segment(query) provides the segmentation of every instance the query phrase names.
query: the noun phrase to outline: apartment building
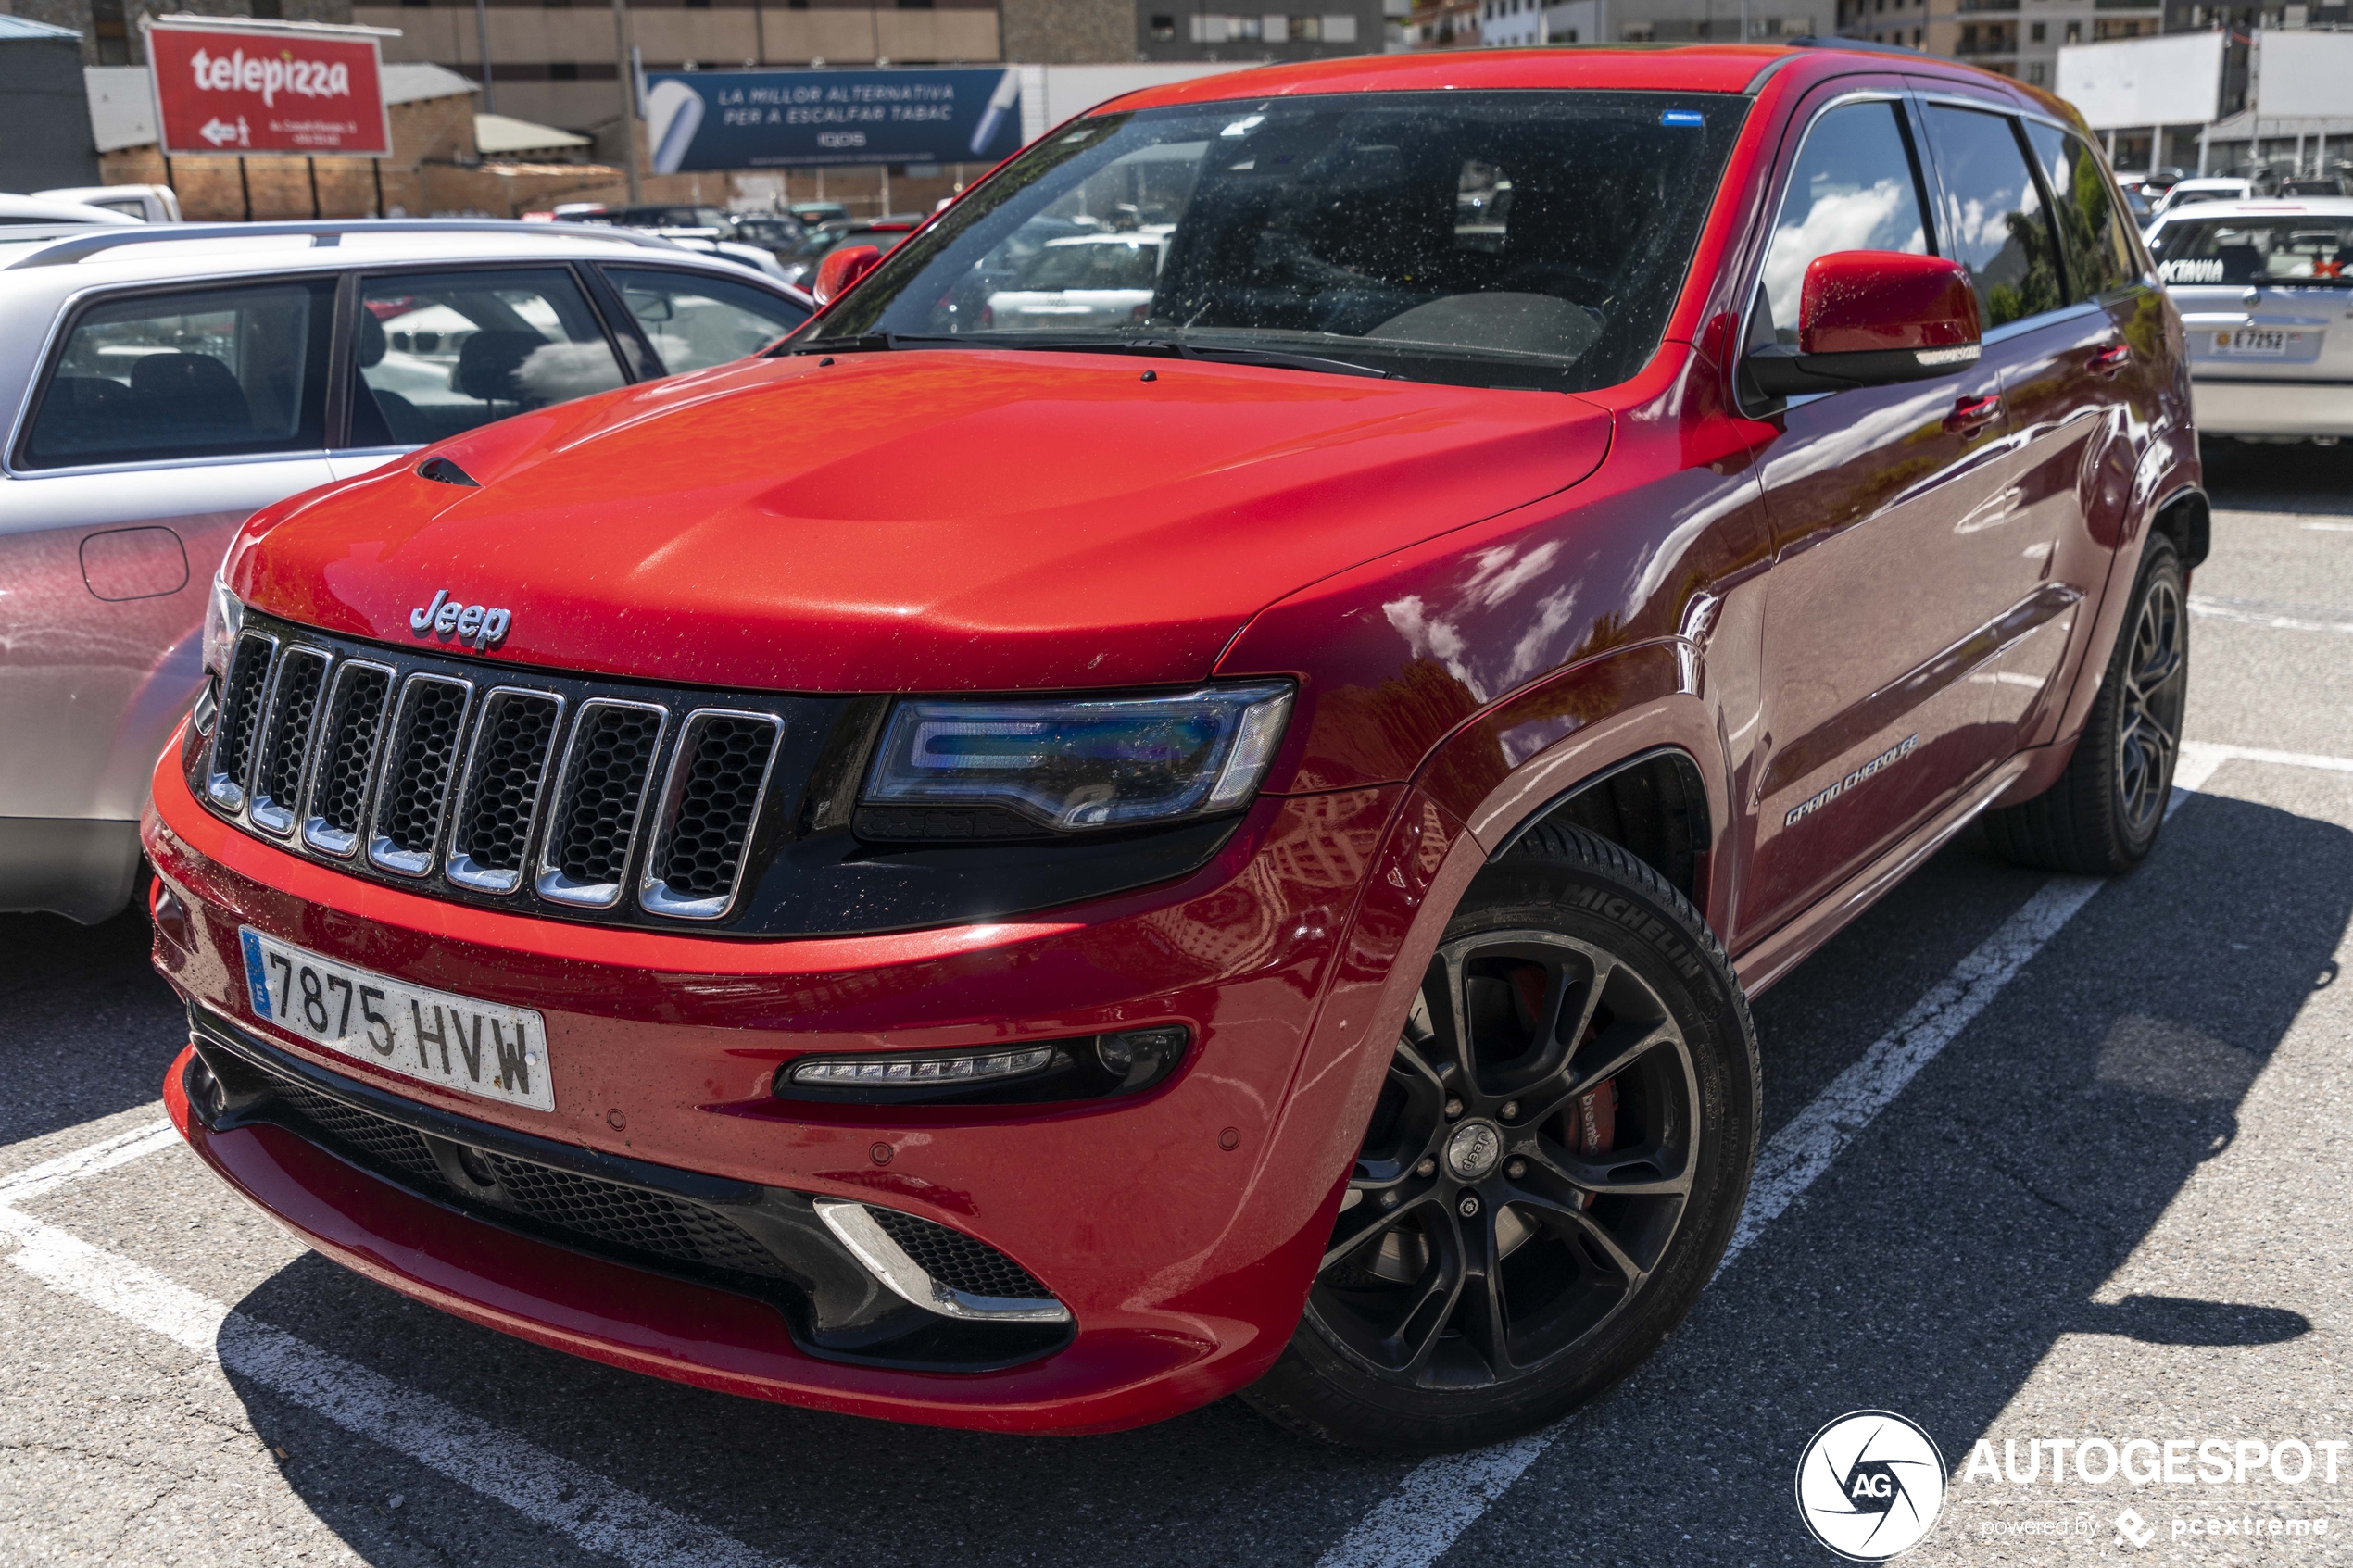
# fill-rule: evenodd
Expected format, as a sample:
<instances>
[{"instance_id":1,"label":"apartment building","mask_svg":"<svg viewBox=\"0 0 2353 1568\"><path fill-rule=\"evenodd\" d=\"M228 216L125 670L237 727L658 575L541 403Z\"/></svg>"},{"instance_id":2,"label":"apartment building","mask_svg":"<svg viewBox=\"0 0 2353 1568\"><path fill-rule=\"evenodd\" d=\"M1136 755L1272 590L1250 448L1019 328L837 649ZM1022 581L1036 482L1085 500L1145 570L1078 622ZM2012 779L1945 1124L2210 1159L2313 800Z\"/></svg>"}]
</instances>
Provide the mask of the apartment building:
<instances>
[{"instance_id":1,"label":"apartment building","mask_svg":"<svg viewBox=\"0 0 2353 1568\"><path fill-rule=\"evenodd\" d=\"M1484 47L1598 43L1672 43L1739 40L1744 22L1750 41L1769 41L1829 31L1828 10L1837 0L1819 0L1820 13L1802 0L1751 0L1744 9L1738 0L1475 0L1476 42Z\"/></svg>"}]
</instances>

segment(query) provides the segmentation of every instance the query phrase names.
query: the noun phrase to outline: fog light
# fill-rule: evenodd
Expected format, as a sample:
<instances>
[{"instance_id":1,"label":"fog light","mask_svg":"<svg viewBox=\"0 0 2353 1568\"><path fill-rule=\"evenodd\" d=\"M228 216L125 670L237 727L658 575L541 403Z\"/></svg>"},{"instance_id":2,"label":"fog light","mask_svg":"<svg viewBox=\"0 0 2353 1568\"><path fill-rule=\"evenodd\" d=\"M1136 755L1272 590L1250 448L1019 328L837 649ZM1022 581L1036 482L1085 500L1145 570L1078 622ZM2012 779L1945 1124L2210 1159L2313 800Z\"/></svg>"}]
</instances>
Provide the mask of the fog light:
<instances>
[{"instance_id":1,"label":"fog light","mask_svg":"<svg viewBox=\"0 0 2353 1568\"><path fill-rule=\"evenodd\" d=\"M1096 1056L1103 1069L1120 1080L1119 1087L1124 1090L1144 1086L1164 1075L1182 1057L1189 1034L1182 1026L1169 1025L1100 1035L1096 1041Z\"/></svg>"},{"instance_id":2,"label":"fog light","mask_svg":"<svg viewBox=\"0 0 2353 1568\"><path fill-rule=\"evenodd\" d=\"M788 1071L789 1081L799 1085L852 1087L951 1087L1024 1078L1044 1071L1054 1061L1055 1052L1050 1046L988 1054L908 1058L809 1059L794 1063Z\"/></svg>"}]
</instances>

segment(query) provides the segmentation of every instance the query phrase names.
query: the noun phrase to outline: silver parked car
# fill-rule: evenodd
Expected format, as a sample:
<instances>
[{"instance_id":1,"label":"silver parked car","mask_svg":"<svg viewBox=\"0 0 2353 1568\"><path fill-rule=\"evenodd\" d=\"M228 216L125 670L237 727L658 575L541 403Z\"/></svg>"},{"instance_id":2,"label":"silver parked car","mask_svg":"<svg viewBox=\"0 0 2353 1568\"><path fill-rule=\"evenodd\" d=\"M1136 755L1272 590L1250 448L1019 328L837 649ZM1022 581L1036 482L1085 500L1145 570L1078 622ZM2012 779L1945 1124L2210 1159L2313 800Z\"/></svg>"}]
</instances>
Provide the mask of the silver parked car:
<instances>
[{"instance_id":1,"label":"silver parked car","mask_svg":"<svg viewBox=\"0 0 2353 1568\"><path fill-rule=\"evenodd\" d=\"M2270 439L2338 438L2353 434L2353 197L2319 197L2204 204L2177 207L2160 215L2145 237L2161 280L2181 314L2189 350L2196 423L2202 434Z\"/></svg>"},{"instance_id":2,"label":"silver parked car","mask_svg":"<svg viewBox=\"0 0 2353 1568\"><path fill-rule=\"evenodd\" d=\"M807 296L752 271L623 229L479 221L144 226L0 231L0 910L49 910L94 922L125 907L137 875L136 825L157 754L199 686L201 632L214 573L233 532L259 507L480 424L584 395L740 358L797 327L813 309Z\"/></svg>"}]
</instances>

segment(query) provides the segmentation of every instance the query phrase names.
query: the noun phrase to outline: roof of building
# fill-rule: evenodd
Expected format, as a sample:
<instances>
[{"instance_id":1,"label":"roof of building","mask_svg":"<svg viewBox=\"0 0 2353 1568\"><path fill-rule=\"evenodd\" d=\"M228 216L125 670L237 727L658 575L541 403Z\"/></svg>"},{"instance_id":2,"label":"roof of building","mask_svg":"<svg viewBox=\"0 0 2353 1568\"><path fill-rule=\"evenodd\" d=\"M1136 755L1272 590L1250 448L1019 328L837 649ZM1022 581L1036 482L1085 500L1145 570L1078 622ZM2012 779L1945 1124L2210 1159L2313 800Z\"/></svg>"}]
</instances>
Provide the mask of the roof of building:
<instances>
[{"instance_id":1,"label":"roof of building","mask_svg":"<svg viewBox=\"0 0 2353 1568\"><path fill-rule=\"evenodd\" d=\"M474 116L476 150L484 157L505 157L519 154L593 145L592 138L504 115L479 112Z\"/></svg>"},{"instance_id":2,"label":"roof of building","mask_svg":"<svg viewBox=\"0 0 2353 1568\"><path fill-rule=\"evenodd\" d=\"M80 40L81 34L77 31L11 15L0 14L0 42L14 41L51 41Z\"/></svg>"},{"instance_id":3,"label":"roof of building","mask_svg":"<svg viewBox=\"0 0 2353 1568\"><path fill-rule=\"evenodd\" d=\"M149 73L145 66L84 68L85 83L96 148L101 153L156 144L158 140ZM476 93L479 87L471 79L439 65L425 63L386 63L382 69L382 82L386 104L401 104ZM0 23L17 19L0 16Z\"/></svg>"}]
</instances>

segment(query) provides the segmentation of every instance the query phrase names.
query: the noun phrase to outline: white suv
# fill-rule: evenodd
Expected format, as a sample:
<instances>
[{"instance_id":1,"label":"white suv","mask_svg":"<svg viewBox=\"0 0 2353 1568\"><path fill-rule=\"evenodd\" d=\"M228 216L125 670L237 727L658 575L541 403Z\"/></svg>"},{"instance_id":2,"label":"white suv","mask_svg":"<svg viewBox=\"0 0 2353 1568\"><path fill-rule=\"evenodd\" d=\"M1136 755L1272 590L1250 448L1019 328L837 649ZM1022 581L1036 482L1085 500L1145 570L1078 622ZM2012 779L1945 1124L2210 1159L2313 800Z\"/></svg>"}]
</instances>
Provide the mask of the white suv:
<instances>
[{"instance_id":1,"label":"white suv","mask_svg":"<svg viewBox=\"0 0 2353 1568\"><path fill-rule=\"evenodd\" d=\"M362 221L349 223L112 226L0 237L0 910L52 910L87 922L111 916L131 897L138 861L136 825L156 757L197 689L206 596L230 535L258 508L469 428L587 394L738 358L798 326L813 309L807 296L758 273L623 229L479 221Z\"/></svg>"},{"instance_id":2,"label":"white suv","mask_svg":"<svg viewBox=\"0 0 2353 1568\"><path fill-rule=\"evenodd\" d=\"M2147 232L2146 241L2162 282L2181 314L2189 351L2196 423L2202 435L2249 438L2338 438L2353 434L2353 197L2314 197L2195 204L2168 210Z\"/></svg>"}]
</instances>

